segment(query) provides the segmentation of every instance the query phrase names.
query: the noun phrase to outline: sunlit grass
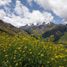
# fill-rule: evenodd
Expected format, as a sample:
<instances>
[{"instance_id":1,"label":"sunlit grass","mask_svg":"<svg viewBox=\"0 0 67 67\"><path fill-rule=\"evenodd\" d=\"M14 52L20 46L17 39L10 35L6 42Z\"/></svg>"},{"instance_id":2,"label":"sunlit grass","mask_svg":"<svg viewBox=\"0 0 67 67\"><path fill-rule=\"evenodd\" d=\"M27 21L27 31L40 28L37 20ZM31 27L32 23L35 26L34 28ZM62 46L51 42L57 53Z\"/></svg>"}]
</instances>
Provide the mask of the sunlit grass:
<instances>
[{"instance_id":1,"label":"sunlit grass","mask_svg":"<svg viewBox=\"0 0 67 67\"><path fill-rule=\"evenodd\" d=\"M34 38L27 35L23 35L19 34L21 35L11 36L13 37L3 34L5 35L1 35L0 38L0 67L67 67L67 49L65 48L64 47L62 44L55 44L50 42L46 42L38 40L37 40Z\"/></svg>"}]
</instances>

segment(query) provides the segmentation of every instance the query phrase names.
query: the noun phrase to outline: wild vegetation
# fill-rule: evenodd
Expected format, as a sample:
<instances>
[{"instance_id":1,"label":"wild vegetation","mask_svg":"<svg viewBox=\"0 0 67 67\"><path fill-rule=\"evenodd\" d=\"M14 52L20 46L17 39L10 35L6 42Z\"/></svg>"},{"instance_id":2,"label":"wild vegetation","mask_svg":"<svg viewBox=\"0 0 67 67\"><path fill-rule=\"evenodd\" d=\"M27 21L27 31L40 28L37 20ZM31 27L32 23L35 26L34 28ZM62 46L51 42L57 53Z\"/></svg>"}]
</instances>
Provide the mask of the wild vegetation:
<instances>
[{"instance_id":1,"label":"wild vegetation","mask_svg":"<svg viewBox=\"0 0 67 67\"><path fill-rule=\"evenodd\" d=\"M45 26L33 27L37 29L36 30L38 29L38 31L35 31L35 29L33 29L30 31L29 30L28 28L27 31L18 29L19 28L16 28L13 26L9 24L3 23L4 22L0 21L0 67L67 67L67 31L66 33L67 29L67 28L63 26L63 27L64 28L60 29L55 28L57 29L56 32L58 33L55 35L60 37L60 39L56 42L54 42L55 38L54 32L55 32L54 28L52 27L51 29L51 26L48 26L51 31L52 35L51 33L49 36L50 37L42 38L42 34L48 36L43 32L45 28L43 27ZM39 32L39 30L40 28L42 33ZM33 31L32 33L29 32ZM49 32L48 30L47 32Z\"/></svg>"},{"instance_id":2,"label":"wild vegetation","mask_svg":"<svg viewBox=\"0 0 67 67\"><path fill-rule=\"evenodd\" d=\"M60 44L56 44L52 42L45 42L41 40L42 41L35 39L35 38L25 34L17 34L14 36L7 35L6 33L0 33L0 67L67 67L67 49L63 46L65 45Z\"/></svg>"}]
</instances>

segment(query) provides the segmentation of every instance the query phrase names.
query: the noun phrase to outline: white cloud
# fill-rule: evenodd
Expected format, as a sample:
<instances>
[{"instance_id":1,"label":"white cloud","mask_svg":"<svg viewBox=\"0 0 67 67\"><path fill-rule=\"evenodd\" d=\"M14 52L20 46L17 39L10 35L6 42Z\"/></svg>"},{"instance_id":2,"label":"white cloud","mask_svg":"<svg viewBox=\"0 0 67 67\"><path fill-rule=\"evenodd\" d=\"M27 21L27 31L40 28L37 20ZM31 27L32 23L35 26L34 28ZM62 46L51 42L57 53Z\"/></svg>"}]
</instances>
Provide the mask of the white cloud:
<instances>
[{"instance_id":1,"label":"white cloud","mask_svg":"<svg viewBox=\"0 0 67 67\"><path fill-rule=\"evenodd\" d=\"M4 12L4 10L0 10L0 12L1 16L0 16L5 22L10 23L15 26L18 27L23 26L27 24L29 25L33 23L34 24L40 23L40 24L44 22L46 22L46 24L51 22L53 19L53 15L52 17L51 13L45 12L41 12L38 10L33 10L31 13L29 10L25 5L21 4L22 3L18 0L16 2L16 6L13 13L11 14L13 15L8 15L9 14ZM10 12L9 9L8 12ZM7 15L6 17L6 13ZM5 7L5 9L6 9L6 8ZM7 9L8 9L8 8L7 7ZM16 14L17 14L17 15L16 16Z\"/></svg>"},{"instance_id":2,"label":"white cloud","mask_svg":"<svg viewBox=\"0 0 67 67\"><path fill-rule=\"evenodd\" d=\"M15 26L18 27L28 24L29 25L33 23L34 24L40 23L40 24L44 22L46 22L46 24L51 22L53 19L53 17L51 13L47 12L41 12L38 10L33 10L31 13L29 10L25 5L21 4L20 0L16 0L16 5L14 10L11 16L10 12L10 8L9 8L5 6L4 5L4 10L5 8L6 12L2 9L0 9L0 19L3 19L5 22L10 23ZM31 4L32 2L33 1L35 2L45 9L50 10L51 10L57 15L63 18L64 20L65 25L67 22L67 13L66 15L67 11L67 0L32 0L28 0L28 3ZM11 1L12 0L0 0L0 6L3 5L9 4Z\"/></svg>"},{"instance_id":3,"label":"white cloud","mask_svg":"<svg viewBox=\"0 0 67 67\"><path fill-rule=\"evenodd\" d=\"M34 0L34 2L35 2L45 9L50 10L51 10L57 15L65 19L66 21L67 19L67 13L66 15L67 11L67 0ZM31 3L31 2L30 1L30 3Z\"/></svg>"},{"instance_id":4,"label":"white cloud","mask_svg":"<svg viewBox=\"0 0 67 67\"><path fill-rule=\"evenodd\" d=\"M46 12L41 13L41 12L37 10L37 11L34 10L33 12L28 15L29 21L29 23L36 23L34 24L40 23L40 24L44 22L46 22L46 24L49 23L51 23L49 22L53 20L53 17L50 13Z\"/></svg>"},{"instance_id":5,"label":"white cloud","mask_svg":"<svg viewBox=\"0 0 67 67\"><path fill-rule=\"evenodd\" d=\"M27 2L30 4L28 5L32 5L33 0L27 0Z\"/></svg>"},{"instance_id":6,"label":"white cloud","mask_svg":"<svg viewBox=\"0 0 67 67\"><path fill-rule=\"evenodd\" d=\"M67 0L51 0L50 3L52 9L54 13L58 15L66 20L67 20L67 14L66 16L67 10Z\"/></svg>"},{"instance_id":7,"label":"white cloud","mask_svg":"<svg viewBox=\"0 0 67 67\"><path fill-rule=\"evenodd\" d=\"M5 17L6 15L5 11L1 9L0 12L0 19L3 19L4 15Z\"/></svg>"},{"instance_id":8,"label":"white cloud","mask_svg":"<svg viewBox=\"0 0 67 67\"><path fill-rule=\"evenodd\" d=\"M27 7L22 4L21 3L19 0L16 1L15 13L20 16L24 16L24 14L25 14L30 11L29 10Z\"/></svg>"},{"instance_id":9,"label":"white cloud","mask_svg":"<svg viewBox=\"0 0 67 67\"><path fill-rule=\"evenodd\" d=\"M49 22L53 20L53 16L49 13L46 12L42 13L39 11L33 11L32 13L28 13L28 15L26 15L26 16L22 18L21 16L17 16L13 14L10 18L8 17L4 17L4 19L3 20L7 22L12 24L13 25L17 27L23 26L27 24L29 25L33 23L34 24L36 25L37 23L42 24L40 23L46 22L46 24L49 23L51 23Z\"/></svg>"},{"instance_id":10,"label":"white cloud","mask_svg":"<svg viewBox=\"0 0 67 67\"><path fill-rule=\"evenodd\" d=\"M11 2L11 0L0 0L0 6L3 5L5 5Z\"/></svg>"},{"instance_id":11,"label":"white cloud","mask_svg":"<svg viewBox=\"0 0 67 67\"><path fill-rule=\"evenodd\" d=\"M67 24L67 21L64 21L63 24Z\"/></svg>"}]
</instances>

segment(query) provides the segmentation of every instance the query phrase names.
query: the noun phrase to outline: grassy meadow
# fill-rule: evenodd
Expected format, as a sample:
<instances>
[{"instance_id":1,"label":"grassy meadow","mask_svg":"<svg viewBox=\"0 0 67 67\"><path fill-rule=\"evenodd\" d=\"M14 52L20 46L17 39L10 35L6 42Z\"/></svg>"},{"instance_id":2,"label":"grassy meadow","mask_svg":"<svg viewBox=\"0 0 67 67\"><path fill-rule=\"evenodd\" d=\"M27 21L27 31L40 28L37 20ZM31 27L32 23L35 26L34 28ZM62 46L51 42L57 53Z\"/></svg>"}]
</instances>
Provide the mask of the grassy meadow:
<instances>
[{"instance_id":1,"label":"grassy meadow","mask_svg":"<svg viewBox=\"0 0 67 67\"><path fill-rule=\"evenodd\" d=\"M20 34L13 36L8 35L5 33L0 33L0 67L67 67L67 51L66 47L62 44L56 44L52 42L46 42L41 40L35 39L35 38L25 34Z\"/></svg>"}]
</instances>

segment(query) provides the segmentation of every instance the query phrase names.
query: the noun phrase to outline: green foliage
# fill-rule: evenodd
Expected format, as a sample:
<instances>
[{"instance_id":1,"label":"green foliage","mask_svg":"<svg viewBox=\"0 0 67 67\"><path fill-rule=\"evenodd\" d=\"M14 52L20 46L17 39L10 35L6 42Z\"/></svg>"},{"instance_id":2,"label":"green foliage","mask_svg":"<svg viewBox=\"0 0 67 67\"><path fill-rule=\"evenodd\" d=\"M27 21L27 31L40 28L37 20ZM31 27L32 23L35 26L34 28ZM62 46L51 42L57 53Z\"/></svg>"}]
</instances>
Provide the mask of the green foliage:
<instances>
[{"instance_id":1,"label":"green foliage","mask_svg":"<svg viewBox=\"0 0 67 67\"><path fill-rule=\"evenodd\" d=\"M24 34L16 34L15 36L11 36L4 33L1 34L0 32L0 67L67 67L67 49L65 48L64 47L62 44L55 44L51 42L46 42L38 40L28 35Z\"/></svg>"},{"instance_id":2,"label":"green foliage","mask_svg":"<svg viewBox=\"0 0 67 67\"><path fill-rule=\"evenodd\" d=\"M63 36L59 39L59 43L63 43L63 44L67 45L67 32L65 32Z\"/></svg>"},{"instance_id":3,"label":"green foliage","mask_svg":"<svg viewBox=\"0 0 67 67\"><path fill-rule=\"evenodd\" d=\"M55 39L54 35L50 35L52 36L48 37L48 41L53 42Z\"/></svg>"}]
</instances>

